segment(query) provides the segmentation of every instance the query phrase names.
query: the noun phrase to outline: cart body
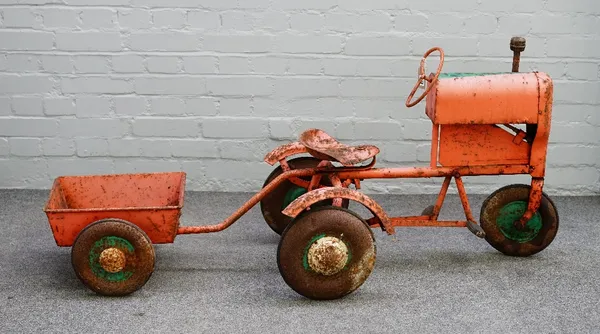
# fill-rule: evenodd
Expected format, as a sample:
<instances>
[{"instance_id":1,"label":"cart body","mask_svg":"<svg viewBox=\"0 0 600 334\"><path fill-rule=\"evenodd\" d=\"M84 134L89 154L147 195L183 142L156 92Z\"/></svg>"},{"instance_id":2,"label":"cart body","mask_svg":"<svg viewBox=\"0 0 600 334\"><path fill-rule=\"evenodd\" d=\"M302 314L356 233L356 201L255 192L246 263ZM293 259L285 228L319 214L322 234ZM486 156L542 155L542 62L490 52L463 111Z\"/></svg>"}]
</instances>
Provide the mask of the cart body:
<instances>
[{"instance_id":1,"label":"cart body","mask_svg":"<svg viewBox=\"0 0 600 334\"><path fill-rule=\"evenodd\" d=\"M157 244L173 242L179 225L179 219L184 202L184 195L186 174L182 172L165 172L161 173L151 173L73 176L63 176L55 179L46 205L44 209L57 245L64 247L72 246L74 241L82 229L94 222L104 219L121 219L132 223L144 231L153 243Z\"/></svg>"}]
</instances>

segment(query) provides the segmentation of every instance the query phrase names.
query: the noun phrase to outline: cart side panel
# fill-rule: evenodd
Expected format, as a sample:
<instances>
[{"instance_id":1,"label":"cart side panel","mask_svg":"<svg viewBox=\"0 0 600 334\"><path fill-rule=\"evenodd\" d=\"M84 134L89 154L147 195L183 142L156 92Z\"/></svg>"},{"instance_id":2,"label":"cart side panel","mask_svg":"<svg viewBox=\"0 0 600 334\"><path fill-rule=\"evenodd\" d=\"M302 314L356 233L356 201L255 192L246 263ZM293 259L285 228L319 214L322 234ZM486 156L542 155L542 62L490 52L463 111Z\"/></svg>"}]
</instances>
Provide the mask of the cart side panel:
<instances>
[{"instance_id":1,"label":"cart side panel","mask_svg":"<svg viewBox=\"0 0 600 334\"><path fill-rule=\"evenodd\" d=\"M113 218L125 220L134 224L141 228L148 236L154 244L171 243L174 241L179 223L179 218L182 211L177 208L172 209L140 210L114 210L92 211L70 212L46 212L57 246L70 247L73 243L80 231L88 225L100 219Z\"/></svg>"}]
</instances>

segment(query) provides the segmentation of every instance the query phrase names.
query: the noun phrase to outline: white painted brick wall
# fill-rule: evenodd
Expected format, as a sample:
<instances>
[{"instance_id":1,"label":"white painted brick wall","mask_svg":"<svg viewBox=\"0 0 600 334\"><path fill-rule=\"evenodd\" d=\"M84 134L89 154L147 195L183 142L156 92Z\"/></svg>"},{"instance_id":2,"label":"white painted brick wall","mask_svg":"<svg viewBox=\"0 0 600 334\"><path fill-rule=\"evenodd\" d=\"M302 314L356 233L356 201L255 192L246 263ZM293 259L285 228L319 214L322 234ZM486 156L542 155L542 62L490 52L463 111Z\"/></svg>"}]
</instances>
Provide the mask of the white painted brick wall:
<instances>
[{"instance_id":1,"label":"white painted brick wall","mask_svg":"<svg viewBox=\"0 0 600 334\"><path fill-rule=\"evenodd\" d=\"M514 0L492 1L470 0L304 0L0 0L0 188L49 188L55 176L75 174L180 170L188 172L189 190L257 191L272 168L261 161L270 149L295 139L306 127L319 127L348 143L373 143L381 147L380 166L428 165L431 129L422 104L410 110L403 103L414 82L420 56L432 46L442 46L446 53L445 71L509 71L512 56L507 43L514 34L528 38L520 69L547 71L555 80L555 103L545 191L556 194L579 195L600 194L600 2L593 0ZM363 183L366 192L437 193L442 180L375 180ZM487 193L504 184L529 181L526 177L468 177L467 184L470 193Z\"/></svg>"}]
</instances>

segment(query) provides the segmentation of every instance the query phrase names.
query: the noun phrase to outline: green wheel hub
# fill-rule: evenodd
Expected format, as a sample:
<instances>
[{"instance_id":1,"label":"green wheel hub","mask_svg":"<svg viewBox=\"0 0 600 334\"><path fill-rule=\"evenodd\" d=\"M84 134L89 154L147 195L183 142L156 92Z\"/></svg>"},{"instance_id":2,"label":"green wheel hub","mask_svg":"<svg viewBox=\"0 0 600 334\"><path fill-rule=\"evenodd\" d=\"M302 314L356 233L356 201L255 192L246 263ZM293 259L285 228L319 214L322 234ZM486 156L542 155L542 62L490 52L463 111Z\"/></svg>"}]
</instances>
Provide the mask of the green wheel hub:
<instances>
[{"instance_id":1,"label":"green wheel hub","mask_svg":"<svg viewBox=\"0 0 600 334\"><path fill-rule=\"evenodd\" d=\"M122 270L115 272L106 271L101 263L100 259L102 252L108 249L116 249L128 255L134 253L135 249L133 245L128 240L114 236L105 236L95 242L89 252L89 264L92 272L99 278L112 282L121 282L127 280L133 275L133 271Z\"/></svg>"},{"instance_id":2,"label":"green wheel hub","mask_svg":"<svg viewBox=\"0 0 600 334\"><path fill-rule=\"evenodd\" d=\"M527 222L525 229L521 230L517 229L514 225L515 221L519 220L526 210L528 205L527 201L514 201L507 204L500 209L496 222L502 234L509 239L520 243L524 243L533 240L538 234L542 227L542 219L539 212L534 213L533 217Z\"/></svg>"},{"instance_id":3,"label":"green wheel hub","mask_svg":"<svg viewBox=\"0 0 600 334\"><path fill-rule=\"evenodd\" d=\"M287 192L286 192L282 206L282 210L286 208L289 204L299 197L307 192L308 191L304 188L300 187L293 187Z\"/></svg>"}]
</instances>

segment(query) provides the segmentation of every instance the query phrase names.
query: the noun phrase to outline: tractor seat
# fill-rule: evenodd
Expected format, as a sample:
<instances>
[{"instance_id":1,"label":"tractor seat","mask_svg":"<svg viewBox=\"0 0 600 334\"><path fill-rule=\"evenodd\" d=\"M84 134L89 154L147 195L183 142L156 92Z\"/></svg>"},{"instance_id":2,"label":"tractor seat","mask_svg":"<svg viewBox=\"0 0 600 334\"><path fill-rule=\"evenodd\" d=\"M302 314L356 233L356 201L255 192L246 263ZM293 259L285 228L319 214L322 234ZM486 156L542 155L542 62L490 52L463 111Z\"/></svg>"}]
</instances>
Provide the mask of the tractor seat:
<instances>
[{"instance_id":1,"label":"tractor seat","mask_svg":"<svg viewBox=\"0 0 600 334\"><path fill-rule=\"evenodd\" d=\"M371 145L350 146L341 143L320 129L308 129L299 135L299 142L306 147L309 153L314 157L321 160L336 161L346 166L351 166L370 159L378 154L380 151L378 147Z\"/></svg>"}]
</instances>

